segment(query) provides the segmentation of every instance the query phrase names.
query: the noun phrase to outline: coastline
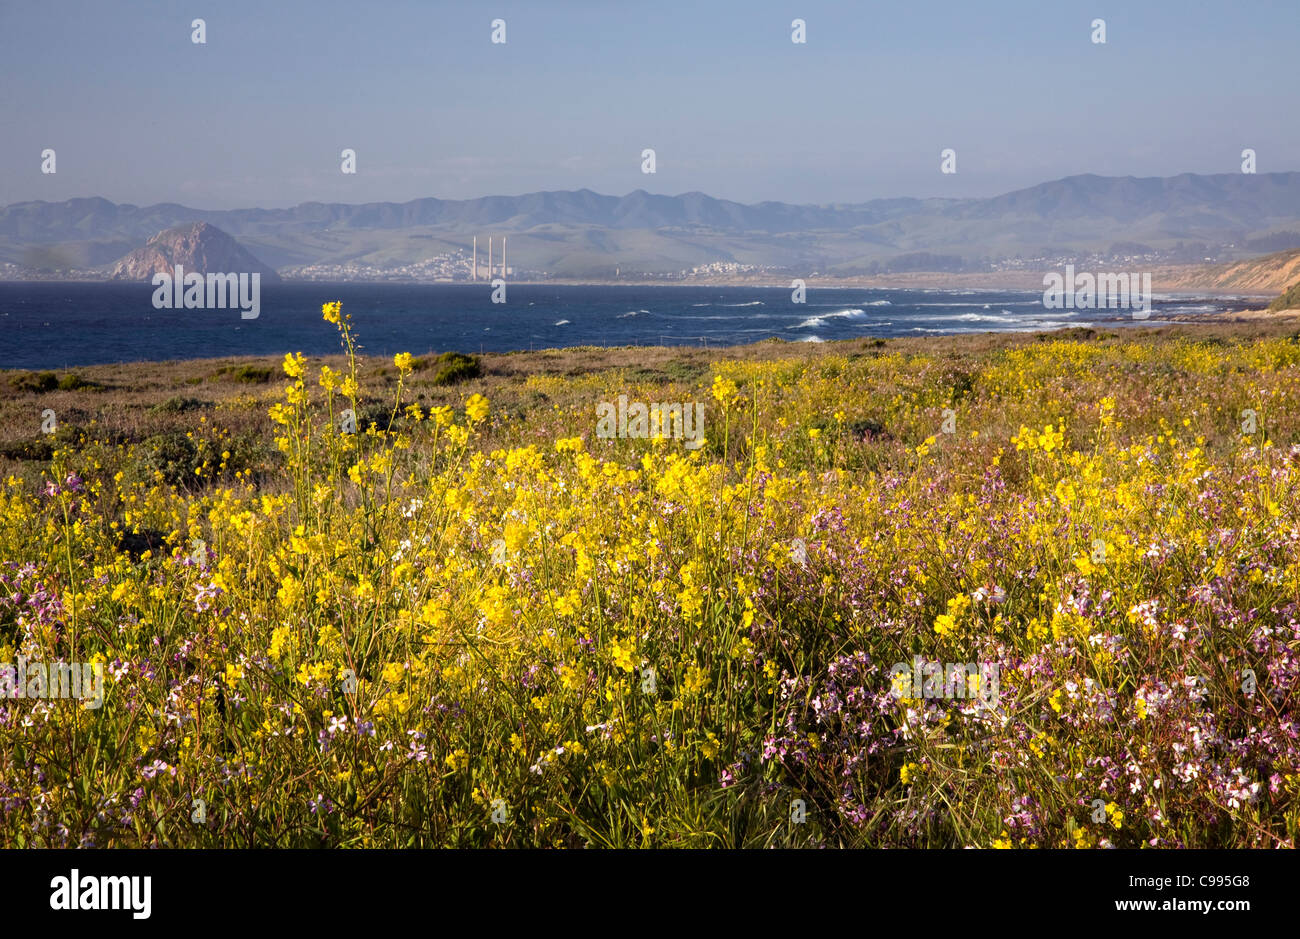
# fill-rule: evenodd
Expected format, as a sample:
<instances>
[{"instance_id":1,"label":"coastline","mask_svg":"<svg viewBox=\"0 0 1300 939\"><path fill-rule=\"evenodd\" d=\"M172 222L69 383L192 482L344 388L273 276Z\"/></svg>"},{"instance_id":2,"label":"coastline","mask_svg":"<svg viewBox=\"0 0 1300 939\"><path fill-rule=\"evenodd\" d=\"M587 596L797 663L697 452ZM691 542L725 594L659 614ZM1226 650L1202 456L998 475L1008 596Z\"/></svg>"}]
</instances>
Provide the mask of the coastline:
<instances>
[{"instance_id":1,"label":"coastline","mask_svg":"<svg viewBox=\"0 0 1300 939\"><path fill-rule=\"evenodd\" d=\"M916 272L856 277L801 276L806 289L955 290L963 289L1043 291L1044 272L985 272L963 273ZM506 281L509 286L554 287L645 287L791 289L791 276L724 276L681 278L511 278ZM1160 294L1193 297L1234 297L1272 300L1278 292L1224 288L1211 282L1180 276L1171 269L1152 270L1153 291ZM491 289L488 281L440 280L359 279L339 280L304 278L282 278L280 286L363 286L457 286ZM121 285L131 282L98 277L0 279L0 284L88 284Z\"/></svg>"}]
</instances>

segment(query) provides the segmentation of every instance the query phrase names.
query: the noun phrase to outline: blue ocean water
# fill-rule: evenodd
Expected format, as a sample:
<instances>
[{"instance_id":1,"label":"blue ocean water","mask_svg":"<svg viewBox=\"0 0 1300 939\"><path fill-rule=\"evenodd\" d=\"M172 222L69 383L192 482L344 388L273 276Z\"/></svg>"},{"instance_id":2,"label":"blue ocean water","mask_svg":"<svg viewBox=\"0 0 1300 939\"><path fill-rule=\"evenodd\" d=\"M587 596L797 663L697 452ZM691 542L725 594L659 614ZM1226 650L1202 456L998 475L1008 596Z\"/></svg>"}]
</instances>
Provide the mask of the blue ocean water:
<instances>
[{"instance_id":1,"label":"blue ocean water","mask_svg":"<svg viewBox=\"0 0 1300 939\"><path fill-rule=\"evenodd\" d=\"M299 352L317 356L339 352L338 332L320 316L323 302L341 300L366 353L495 352L586 345L724 345L750 343L769 338L816 342L871 336L884 337L1056 329L1105 322L1115 325L1151 325L1171 314L1208 313L1242 306L1231 298L1156 298L1149 320L1137 321L1119 311L1044 310L1041 291L810 288L804 304L793 304L789 288L645 286L508 286L508 303L493 305L488 285L285 284L262 287L259 318L243 320L239 310L156 310L152 304L153 288L144 284L34 283L0 283L0 328L5 338L0 368L51 369L97 364Z\"/></svg>"}]
</instances>

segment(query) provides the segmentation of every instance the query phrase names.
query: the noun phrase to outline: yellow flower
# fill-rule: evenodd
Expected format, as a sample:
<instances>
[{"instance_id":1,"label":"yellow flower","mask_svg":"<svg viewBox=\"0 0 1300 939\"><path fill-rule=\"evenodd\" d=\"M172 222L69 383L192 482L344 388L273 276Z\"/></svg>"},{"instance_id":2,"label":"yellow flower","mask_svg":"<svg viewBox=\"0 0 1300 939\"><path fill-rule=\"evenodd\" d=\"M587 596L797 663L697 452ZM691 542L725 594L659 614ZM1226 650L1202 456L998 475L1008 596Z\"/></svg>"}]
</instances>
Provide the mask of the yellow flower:
<instances>
[{"instance_id":1,"label":"yellow flower","mask_svg":"<svg viewBox=\"0 0 1300 939\"><path fill-rule=\"evenodd\" d=\"M305 360L301 354L290 354L286 353L283 363L283 370L289 377L296 378L301 378L303 374Z\"/></svg>"},{"instance_id":2,"label":"yellow flower","mask_svg":"<svg viewBox=\"0 0 1300 939\"><path fill-rule=\"evenodd\" d=\"M625 645L621 644L618 640L612 640L610 645L612 658L616 666L625 672L630 673L634 670L634 663L632 658L632 654L634 647L630 641Z\"/></svg>"},{"instance_id":3,"label":"yellow flower","mask_svg":"<svg viewBox=\"0 0 1300 939\"><path fill-rule=\"evenodd\" d=\"M466 402L465 406L467 417L472 423L476 423L480 422L486 418L489 412L489 405L488 400L479 394L473 394Z\"/></svg>"},{"instance_id":4,"label":"yellow flower","mask_svg":"<svg viewBox=\"0 0 1300 939\"><path fill-rule=\"evenodd\" d=\"M585 675L567 664L562 664L559 669L559 676L562 687L566 690L579 690L584 683Z\"/></svg>"},{"instance_id":5,"label":"yellow flower","mask_svg":"<svg viewBox=\"0 0 1300 939\"><path fill-rule=\"evenodd\" d=\"M412 354L405 352L394 355L394 364L400 372L404 374L411 371L413 367L413 359Z\"/></svg>"},{"instance_id":6,"label":"yellow flower","mask_svg":"<svg viewBox=\"0 0 1300 939\"><path fill-rule=\"evenodd\" d=\"M468 767L469 762L468 754L466 750L458 748L446 756L445 763L450 770L455 771Z\"/></svg>"},{"instance_id":7,"label":"yellow flower","mask_svg":"<svg viewBox=\"0 0 1300 939\"><path fill-rule=\"evenodd\" d=\"M736 383L719 375L714 378L712 389L712 395L724 408L733 400L737 393L738 389Z\"/></svg>"},{"instance_id":8,"label":"yellow flower","mask_svg":"<svg viewBox=\"0 0 1300 939\"><path fill-rule=\"evenodd\" d=\"M701 745L701 751L705 758L711 760L715 758L718 752L719 741L715 734L710 730L706 735L706 739Z\"/></svg>"},{"instance_id":9,"label":"yellow flower","mask_svg":"<svg viewBox=\"0 0 1300 939\"><path fill-rule=\"evenodd\" d=\"M340 324L341 302L336 301L323 304L322 311L324 320L336 325Z\"/></svg>"},{"instance_id":10,"label":"yellow flower","mask_svg":"<svg viewBox=\"0 0 1300 939\"><path fill-rule=\"evenodd\" d=\"M947 637L956 631L956 619L953 615L943 614L936 617L934 624L934 631L942 637Z\"/></svg>"},{"instance_id":11,"label":"yellow flower","mask_svg":"<svg viewBox=\"0 0 1300 939\"><path fill-rule=\"evenodd\" d=\"M578 611L580 598L577 590L570 590L569 592L556 598L554 604L554 608L557 615L564 616L569 616Z\"/></svg>"},{"instance_id":12,"label":"yellow flower","mask_svg":"<svg viewBox=\"0 0 1300 939\"><path fill-rule=\"evenodd\" d=\"M1062 712L1065 695L1063 690L1058 689L1050 696L1049 701L1050 706L1058 713Z\"/></svg>"}]
</instances>

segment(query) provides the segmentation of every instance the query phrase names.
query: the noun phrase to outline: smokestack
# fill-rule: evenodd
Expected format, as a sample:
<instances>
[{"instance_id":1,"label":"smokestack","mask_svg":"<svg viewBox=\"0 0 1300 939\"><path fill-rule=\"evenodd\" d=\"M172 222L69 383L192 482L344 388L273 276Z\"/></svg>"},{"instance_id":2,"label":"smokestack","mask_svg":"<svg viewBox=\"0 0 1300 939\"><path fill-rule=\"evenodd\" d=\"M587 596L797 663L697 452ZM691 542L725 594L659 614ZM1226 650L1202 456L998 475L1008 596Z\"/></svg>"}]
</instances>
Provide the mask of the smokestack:
<instances>
[{"instance_id":1,"label":"smokestack","mask_svg":"<svg viewBox=\"0 0 1300 939\"><path fill-rule=\"evenodd\" d=\"M503 236L502 243L502 266L501 270L502 278L508 277L508 269L506 261L506 236Z\"/></svg>"},{"instance_id":2,"label":"smokestack","mask_svg":"<svg viewBox=\"0 0 1300 939\"><path fill-rule=\"evenodd\" d=\"M473 242L473 252L472 275L472 280L477 281L477 237L474 235Z\"/></svg>"},{"instance_id":3,"label":"smokestack","mask_svg":"<svg viewBox=\"0 0 1300 939\"><path fill-rule=\"evenodd\" d=\"M488 280L491 281L493 277L493 264L492 260L493 250L492 251L493 244L493 240L491 236L489 237Z\"/></svg>"}]
</instances>

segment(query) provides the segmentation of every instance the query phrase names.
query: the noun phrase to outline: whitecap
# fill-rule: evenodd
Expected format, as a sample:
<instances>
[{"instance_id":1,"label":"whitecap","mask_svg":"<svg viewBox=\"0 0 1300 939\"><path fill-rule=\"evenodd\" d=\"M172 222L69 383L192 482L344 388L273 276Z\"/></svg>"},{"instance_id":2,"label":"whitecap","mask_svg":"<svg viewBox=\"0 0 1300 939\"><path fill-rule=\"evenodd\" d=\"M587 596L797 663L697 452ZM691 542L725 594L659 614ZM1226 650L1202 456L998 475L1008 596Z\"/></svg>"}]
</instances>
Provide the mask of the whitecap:
<instances>
[{"instance_id":1,"label":"whitecap","mask_svg":"<svg viewBox=\"0 0 1300 939\"><path fill-rule=\"evenodd\" d=\"M1014 322L1014 319L1008 321L1007 316L993 315L987 315L975 313L964 313L951 317L944 317L947 319L954 319L959 321L974 322L982 322L1003 323ZM1009 316L1013 315L1008 313Z\"/></svg>"},{"instance_id":2,"label":"whitecap","mask_svg":"<svg viewBox=\"0 0 1300 939\"><path fill-rule=\"evenodd\" d=\"M860 308L852 308L830 313L820 314L807 318L795 326L786 327L790 329L813 328L825 327L827 319L838 318L857 318L865 315L865 311Z\"/></svg>"}]
</instances>

